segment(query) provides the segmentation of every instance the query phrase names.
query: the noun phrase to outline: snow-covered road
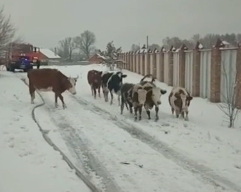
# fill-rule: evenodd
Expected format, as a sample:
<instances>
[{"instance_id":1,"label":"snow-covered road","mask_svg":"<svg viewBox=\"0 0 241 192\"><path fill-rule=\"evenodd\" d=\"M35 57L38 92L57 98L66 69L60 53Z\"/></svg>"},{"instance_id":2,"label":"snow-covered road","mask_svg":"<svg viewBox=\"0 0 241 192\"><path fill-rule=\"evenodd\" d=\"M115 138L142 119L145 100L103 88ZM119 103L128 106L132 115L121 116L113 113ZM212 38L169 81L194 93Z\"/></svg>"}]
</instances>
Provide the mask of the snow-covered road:
<instances>
[{"instance_id":1,"label":"snow-covered road","mask_svg":"<svg viewBox=\"0 0 241 192\"><path fill-rule=\"evenodd\" d=\"M54 109L54 93L41 93L46 103L43 107L36 110L36 117L43 128L47 130L50 137L69 157L78 168L97 186L103 191L110 192L155 192L182 192L225 191L229 192L236 191L241 191L241 144L240 140L241 134L241 120L237 120L237 129L229 129L224 127L222 121L222 114L216 106L200 98L194 98L190 111L190 122L185 122L180 119L176 119L171 115L167 100L167 95L162 98L162 102L159 122L147 121L144 114L142 122L135 122L127 110L122 117L116 102L111 106L101 98L93 99L86 78L87 70L94 69L104 70L103 66L93 65L89 66L82 66L56 67L67 75L81 75L76 87L78 92L75 97L65 92L64 96L68 109ZM128 76L124 82L137 82L141 79L139 75L126 71ZM22 101L27 106L31 107L27 88L22 85L21 92L25 97ZM159 86L168 90L168 94L171 89L164 84L158 82ZM25 74L15 74L19 77L26 76ZM10 94L14 95L14 88ZM6 102L5 105L12 105Z\"/></svg>"},{"instance_id":2,"label":"snow-covered road","mask_svg":"<svg viewBox=\"0 0 241 192\"><path fill-rule=\"evenodd\" d=\"M65 192L69 191L74 192L79 192L80 190L84 192L91 192L88 188L75 174L62 159L59 153L53 150L44 140L38 128L31 117L31 112L34 105L29 105L29 96L27 93L26 85L24 85L22 81L13 74L1 71L0 74L0 85L1 89L0 94L0 163L0 192L12 192L16 191L21 192L41 192L45 191L58 192ZM35 102L39 103L41 102L38 97Z\"/></svg>"}]
</instances>

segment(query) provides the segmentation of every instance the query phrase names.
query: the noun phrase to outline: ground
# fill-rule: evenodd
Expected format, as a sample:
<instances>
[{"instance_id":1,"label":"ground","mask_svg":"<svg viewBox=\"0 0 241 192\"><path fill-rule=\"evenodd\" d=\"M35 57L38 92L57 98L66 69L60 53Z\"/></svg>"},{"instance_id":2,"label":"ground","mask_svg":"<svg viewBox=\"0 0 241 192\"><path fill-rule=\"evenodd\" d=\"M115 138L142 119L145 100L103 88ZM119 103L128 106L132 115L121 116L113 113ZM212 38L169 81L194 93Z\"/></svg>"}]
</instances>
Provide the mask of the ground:
<instances>
[{"instance_id":1,"label":"ground","mask_svg":"<svg viewBox=\"0 0 241 192\"><path fill-rule=\"evenodd\" d=\"M167 90L167 94L162 97L162 103L160 109L160 118L159 122L154 122L154 113L152 113L153 120L147 120L147 115L143 112L143 120L135 123L133 116L125 109L124 114L120 116L120 109L117 104L116 95L113 106L105 102L103 98L94 99L86 78L89 69L106 70L103 65L91 65L87 66L53 66L69 76L80 76L77 83L77 95L74 96L67 92L63 94L68 109L62 110L61 105L56 109L54 105L54 93L41 93L46 104L36 109L35 114L39 123L51 139L70 159L86 177L103 192L192 192L241 191L241 184L240 180L241 174L241 119L236 120L236 128L228 129L225 117L215 104L210 103L206 100L195 97L190 106L190 118L189 122L171 116L171 110L167 100L171 87L157 81L158 86ZM13 192L11 183L20 183L24 188L31 178L32 183L38 186L39 179L50 184L41 186L48 190L41 189L41 191L76 191L82 187L84 192L87 188L68 167L57 152L52 149L45 141L31 117L31 111L34 106L42 103L39 96L36 100L35 105L31 105L27 86L19 79L26 78L26 73L18 73L14 74L1 71L0 81L1 93L1 114L0 143L1 150L0 161L5 163L0 164L0 180L5 179L4 185L7 189L3 190L0 182L0 191ZM141 76L124 70L128 77L123 81L133 83L140 82ZM19 178L13 170L12 165L18 166ZM29 188L25 188L23 192L34 191ZM24 181L20 180L22 175L28 179ZM61 182L63 179L69 182ZM36 179L33 175L37 175Z\"/></svg>"}]
</instances>

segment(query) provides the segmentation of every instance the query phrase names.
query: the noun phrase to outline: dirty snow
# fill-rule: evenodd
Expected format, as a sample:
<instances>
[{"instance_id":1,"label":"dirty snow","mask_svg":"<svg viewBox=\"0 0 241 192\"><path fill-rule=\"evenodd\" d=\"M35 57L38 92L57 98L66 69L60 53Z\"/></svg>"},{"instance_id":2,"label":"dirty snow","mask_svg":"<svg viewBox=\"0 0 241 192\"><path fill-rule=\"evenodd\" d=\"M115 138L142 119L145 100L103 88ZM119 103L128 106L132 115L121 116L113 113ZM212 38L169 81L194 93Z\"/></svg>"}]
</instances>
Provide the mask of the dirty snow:
<instances>
[{"instance_id":1,"label":"dirty snow","mask_svg":"<svg viewBox=\"0 0 241 192\"><path fill-rule=\"evenodd\" d=\"M229 192L241 190L241 117L237 120L235 129L228 129L222 113L215 104L210 103L206 100L199 98L194 98L190 108L190 122L174 118L171 113L167 98L171 88L159 81L157 85L167 90L167 94L162 97L162 104L160 108L160 122L148 121L144 112L142 122L134 122L133 118L125 108L124 115L120 115L120 110L117 104L116 95L112 106L101 98L94 99L91 94L90 88L87 82L86 75L89 69L106 70L103 65L90 65L88 66L51 66L59 69L68 76L80 76L77 85L77 95L73 96L66 92L63 95L68 108L64 111L61 107L54 109L54 93L41 93L46 103L43 107L37 109L36 114L41 125L48 131L51 138L70 158L76 166L100 188L106 192L120 191L129 192L149 192L153 191L172 192L202 192L207 191L214 192L225 191ZM69 170L66 164L55 160L60 158L58 154L45 144L39 132L30 117L30 111L32 107L26 88L11 75L6 74L0 79L7 78L14 80L17 87L13 92L6 88L1 94L9 100L1 103L6 109L0 117L11 118L6 111L9 104L19 101L15 98L20 98L20 103L14 105L18 111L13 115L15 119L18 114L24 116L17 121L28 118L28 125L32 124L27 133L34 130L34 138L31 134L31 139L38 137L38 145L30 144L31 148L35 146L35 153L40 151L46 155L45 160L49 162L58 162L62 165L54 169L54 173ZM67 182L58 184L52 180L53 186L61 188L75 186L74 184L83 186L73 173L67 171L67 173L58 173L58 178L71 177L72 185L65 186ZM21 133L20 123L11 127L3 125L1 121L1 127L6 127L3 132L7 131L15 136ZM140 75L124 70L128 77L123 81L135 83L141 79ZM201 175L179 162L186 158L196 166L201 171ZM210 175L223 184L224 189L204 178ZM142 133L150 137L149 141L144 141L138 133ZM0 139L1 147L10 145L7 140ZM30 135L26 134L20 137L27 143ZM13 163L22 163L23 157L17 157ZM163 143L162 147L153 146L155 142ZM11 158L1 154L0 160ZM17 147L10 148L14 151L20 151ZM42 174L49 175L48 170L41 168L47 172ZM38 97L35 103L41 103ZM0 164L0 181L2 176ZM28 155L36 158L36 154ZM0 134L4 139L6 134ZM21 76L27 76L23 72ZM165 146L171 150L165 150ZM11 88L16 85L9 85Z\"/></svg>"},{"instance_id":2,"label":"dirty snow","mask_svg":"<svg viewBox=\"0 0 241 192\"><path fill-rule=\"evenodd\" d=\"M1 115L0 127L0 192L12 192L16 191L21 192L41 192L45 191L58 192L77 192L81 191L86 192L90 192L83 182L78 179L73 170L71 170L63 160L59 153L53 150L45 141L31 117L31 110L34 106L29 104L30 100L27 87L17 78L13 74L1 71L0 74L0 85L1 89L0 96L0 117ZM39 97L35 102L40 103Z\"/></svg>"}]
</instances>

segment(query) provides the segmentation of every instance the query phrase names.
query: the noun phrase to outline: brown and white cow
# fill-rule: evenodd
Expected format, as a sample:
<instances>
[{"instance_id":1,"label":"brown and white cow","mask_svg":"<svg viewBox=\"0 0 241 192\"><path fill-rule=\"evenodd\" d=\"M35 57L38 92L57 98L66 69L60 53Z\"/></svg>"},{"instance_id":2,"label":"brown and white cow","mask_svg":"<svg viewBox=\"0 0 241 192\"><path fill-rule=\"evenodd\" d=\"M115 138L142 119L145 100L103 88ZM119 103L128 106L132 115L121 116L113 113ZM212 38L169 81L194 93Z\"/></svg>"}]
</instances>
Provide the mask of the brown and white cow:
<instances>
[{"instance_id":1,"label":"brown and white cow","mask_svg":"<svg viewBox=\"0 0 241 192\"><path fill-rule=\"evenodd\" d=\"M92 96L93 94L95 99L96 97L96 89L98 89L98 94L100 98L100 93L101 81L102 71L93 70L89 70L91 71L88 71L87 75L87 79L89 84L91 88Z\"/></svg>"},{"instance_id":2,"label":"brown and white cow","mask_svg":"<svg viewBox=\"0 0 241 192\"><path fill-rule=\"evenodd\" d=\"M52 90L55 94L55 106L57 107L57 100L59 97L63 105L63 108L66 108L66 103L65 105L63 97L61 94L67 90L74 95L76 94L76 90L75 86L78 78L68 77L63 74L63 73L56 69L52 69L48 68L49 69L33 69L29 71L28 71L27 75L29 80L29 90L31 98L31 103L33 104L34 103L35 95L35 90L48 92Z\"/></svg>"},{"instance_id":3,"label":"brown and white cow","mask_svg":"<svg viewBox=\"0 0 241 192\"><path fill-rule=\"evenodd\" d=\"M185 88L181 87L174 87L171 91L171 92L169 96L169 103L171 107L172 114L174 114L174 110L176 114L176 117L178 118L180 114L186 120L188 120L188 108L190 104L190 103L193 98ZM186 113L186 118L185 116Z\"/></svg>"},{"instance_id":4,"label":"brown and white cow","mask_svg":"<svg viewBox=\"0 0 241 192\"><path fill-rule=\"evenodd\" d=\"M142 112L142 108L144 104L145 104L147 91L144 86L143 87L140 83L136 84L126 83L122 85L121 90L121 114L123 114L124 105L125 103L127 110L128 108L128 104L129 106L130 113L132 113L132 107L134 107L135 119L136 122L137 118L137 111L139 111L139 120L141 120Z\"/></svg>"}]
</instances>

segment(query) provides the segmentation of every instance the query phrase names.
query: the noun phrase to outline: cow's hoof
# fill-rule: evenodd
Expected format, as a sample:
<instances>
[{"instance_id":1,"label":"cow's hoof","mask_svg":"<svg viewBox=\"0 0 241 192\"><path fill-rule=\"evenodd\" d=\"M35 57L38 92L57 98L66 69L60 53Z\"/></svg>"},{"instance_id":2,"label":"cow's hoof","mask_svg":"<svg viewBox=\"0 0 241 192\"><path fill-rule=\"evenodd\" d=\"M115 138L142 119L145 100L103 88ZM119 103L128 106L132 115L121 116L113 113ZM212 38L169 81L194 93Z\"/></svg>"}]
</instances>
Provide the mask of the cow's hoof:
<instances>
[{"instance_id":1,"label":"cow's hoof","mask_svg":"<svg viewBox=\"0 0 241 192\"><path fill-rule=\"evenodd\" d=\"M156 118L155 121L156 122L160 119L158 118Z\"/></svg>"}]
</instances>

